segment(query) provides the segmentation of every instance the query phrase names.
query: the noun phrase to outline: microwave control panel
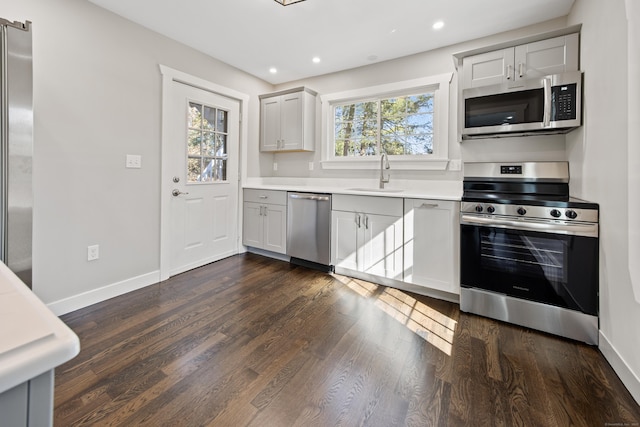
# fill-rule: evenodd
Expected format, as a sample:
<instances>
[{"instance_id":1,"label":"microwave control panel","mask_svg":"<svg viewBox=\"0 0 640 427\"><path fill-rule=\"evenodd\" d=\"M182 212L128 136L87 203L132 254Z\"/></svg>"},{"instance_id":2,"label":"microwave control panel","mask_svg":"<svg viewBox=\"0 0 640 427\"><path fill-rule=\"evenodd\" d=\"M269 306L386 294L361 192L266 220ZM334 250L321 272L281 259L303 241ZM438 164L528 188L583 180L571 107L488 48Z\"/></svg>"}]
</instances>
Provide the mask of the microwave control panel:
<instances>
[{"instance_id":1,"label":"microwave control panel","mask_svg":"<svg viewBox=\"0 0 640 427\"><path fill-rule=\"evenodd\" d=\"M552 103L552 108L551 121L576 120L577 85L575 83L563 85L555 86L551 87Z\"/></svg>"}]
</instances>

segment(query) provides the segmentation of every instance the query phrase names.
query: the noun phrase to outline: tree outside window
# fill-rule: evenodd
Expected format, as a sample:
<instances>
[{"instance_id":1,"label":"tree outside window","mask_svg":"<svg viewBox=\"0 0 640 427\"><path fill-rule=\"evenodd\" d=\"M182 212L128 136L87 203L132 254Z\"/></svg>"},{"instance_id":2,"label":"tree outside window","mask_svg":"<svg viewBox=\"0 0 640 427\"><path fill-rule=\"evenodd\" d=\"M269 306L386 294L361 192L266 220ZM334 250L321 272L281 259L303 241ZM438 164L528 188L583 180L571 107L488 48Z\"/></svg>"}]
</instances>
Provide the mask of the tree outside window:
<instances>
[{"instance_id":1,"label":"tree outside window","mask_svg":"<svg viewBox=\"0 0 640 427\"><path fill-rule=\"evenodd\" d=\"M334 108L334 144L336 157L360 157L378 155L384 152L390 155L428 155L433 153L434 107L434 92L369 100L337 105Z\"/></svg>"}]
</instances>

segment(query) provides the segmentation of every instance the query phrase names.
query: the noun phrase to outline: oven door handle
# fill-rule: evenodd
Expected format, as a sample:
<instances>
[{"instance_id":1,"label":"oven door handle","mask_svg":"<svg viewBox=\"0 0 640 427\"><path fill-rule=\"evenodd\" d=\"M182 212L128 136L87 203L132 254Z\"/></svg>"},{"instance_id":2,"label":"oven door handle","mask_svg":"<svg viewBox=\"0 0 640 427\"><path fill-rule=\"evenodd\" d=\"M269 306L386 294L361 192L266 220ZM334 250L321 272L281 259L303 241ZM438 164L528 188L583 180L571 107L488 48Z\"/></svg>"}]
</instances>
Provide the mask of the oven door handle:
<instances>
[{"instance_id":1,"label":"oven door handle","mask_svg":"<svg viewBox=\"0 0 640 427\"><path fill-rule=\"evenodd\" d=\"M461 214L460 223L468 225L478 225L490 227L514 229L518 230L544 232L556 234L574 235L588 237L598 237L598 224L570 223L562 223L562 224L528 220L512 220L492 217L488 218L465 214Z\"/></svg>"}]
</instances>

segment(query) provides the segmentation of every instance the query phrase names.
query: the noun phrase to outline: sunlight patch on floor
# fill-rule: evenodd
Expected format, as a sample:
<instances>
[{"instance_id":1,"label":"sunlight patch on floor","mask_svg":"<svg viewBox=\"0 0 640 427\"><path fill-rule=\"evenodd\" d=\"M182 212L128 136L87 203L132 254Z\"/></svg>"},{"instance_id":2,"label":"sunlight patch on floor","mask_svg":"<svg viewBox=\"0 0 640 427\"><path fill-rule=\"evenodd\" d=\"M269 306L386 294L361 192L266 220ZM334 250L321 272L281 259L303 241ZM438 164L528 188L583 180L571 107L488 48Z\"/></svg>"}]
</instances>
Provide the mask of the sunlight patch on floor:
<instances>
[{"instance_id":1,"label":"sunlight patch on floor","mask_svg":"<svg viewBox=\"0 0 640 427\"><path fill-rule=\"evenodd\" d=\"M353 279L345 276L334 275L335 278L363 297L376 299L375 306L397 321L403 324L410 330L446 354L450 356L457 321L437 311L400 290L377 285L369 282ZM381 293L379 288L383 289Z\"/></svg>"}]
</instances>

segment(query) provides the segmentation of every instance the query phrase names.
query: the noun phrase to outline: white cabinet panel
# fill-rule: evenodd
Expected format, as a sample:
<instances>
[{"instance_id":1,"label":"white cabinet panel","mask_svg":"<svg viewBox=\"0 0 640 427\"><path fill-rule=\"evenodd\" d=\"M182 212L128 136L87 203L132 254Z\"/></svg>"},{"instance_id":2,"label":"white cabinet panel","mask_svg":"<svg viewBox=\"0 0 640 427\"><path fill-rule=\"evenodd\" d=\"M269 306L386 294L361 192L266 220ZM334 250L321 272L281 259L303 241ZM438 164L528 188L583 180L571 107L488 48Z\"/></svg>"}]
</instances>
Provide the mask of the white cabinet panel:
<instances>
[{"instance_id":1,"label":"white cabinet panel","mask_svg":"<svg viewBox=\"0 0 640 427\"><path fill-rule=\"evenodd\" d=\"M398 280L403 280L402 268L403 266L403 226L401 217L395 217L369 214L365 214L363 219L362 258L361 270L366 273Z\"/></svg>"},{"instance_id":2,"label":"white cabinet panel","mask_svg":"<svg viewBox=\"0 0 640 427\"><path fill-rule=\"evenodd\" d=\"M281 204L253 201L254 200L276 201L281 200L286 201L286 192L282 191L269 191L245 190L244 195L243 222L243 245L268 250L273 252L286 254L286 204Z\"/></svg>"},{"instance_id":3,"label":"white cabinet panel","mask_svg":"<svg viewBox=\"0 0 640 427\"><path fill-rule=\"evenodd\" d=\"M265 207L263 211L264 229L264 249L279 253L286 253L286 205L264 205Z\"/></svg>"},{"instance_id":4,"label":"white cabinet panel","mask_svg":"<svg viewBox=\"0 0 640 427\"><path fill-rule=\"evenodd\" d=\"M492 85L501 84L506 80L507 72L513 70L514 62L514 53L513 48L508 48L489 52L482 54L466 57L463 60L463 88L479 87Z\"/></svg>"},{"instance_id":5,"label":"white cabinet panel","mask_svg":"<svg viewBox=\"0 0 640 427\"><path fill-rule=\"evenodd\" d=\"M358 257L357 253L358 247L358 238L359 228L357 222L358 215L352 212L332 211L332 265L339 266L353 270L358 270Z\"/></svg>"},{"instance_id":6,"label":"white cabinet panel","mask_svg":"<svg viewBox=\"0 0 640 427\"><path fill-rule=\"evenodd\" d=\"M578 55L579 51L579 33L574 33L565 36L561 36L530 43L488 52L463 58L463 70L462 85L463 89L500 84L506 84L511 87L518 87L524 79L534 78L571 71L577 71L579 67Z\"/></svg>"},{"instance_id":7,"label":"white cabinet panel","mask_svg":"<svg viewBox=\"0 0 640 427\"><path fill-rule=\"evenodd\" d=\"M404 270L405 274L404 281L410 283L444 291L455 294L459 294L459 202L435 200L405 199L405 207Z\"/></svg>"},{"instance_id":8,"label":"white cabinet panel","mask_svg":"<svg viewBox=\"0 0 640 427\"><path fill-rule=\"evenodd\" d=\"M402 199L377 197L334 195L332 217L332 262L334 266L397 280L402 280L403 274L403 250L402 246L403 242ZM376 212L388 212L393 211L400 207L399 215L382 215ZM335 207L352 210L335 210ZM359 206L362 210L356 211ZM367 210L363 209L366 205Z\"/></svg>"},{"instance_id":9,"label":"white cabinet panel","mask_svg":"<svg viewBox=\"0 0 640 427\"><path fill-rule=\"evenodd\" d=\"M306 88L298 88L289 91L261 96L261 120L260 151L314 151L316 93Z\"/></svg>"}]
</instances>

